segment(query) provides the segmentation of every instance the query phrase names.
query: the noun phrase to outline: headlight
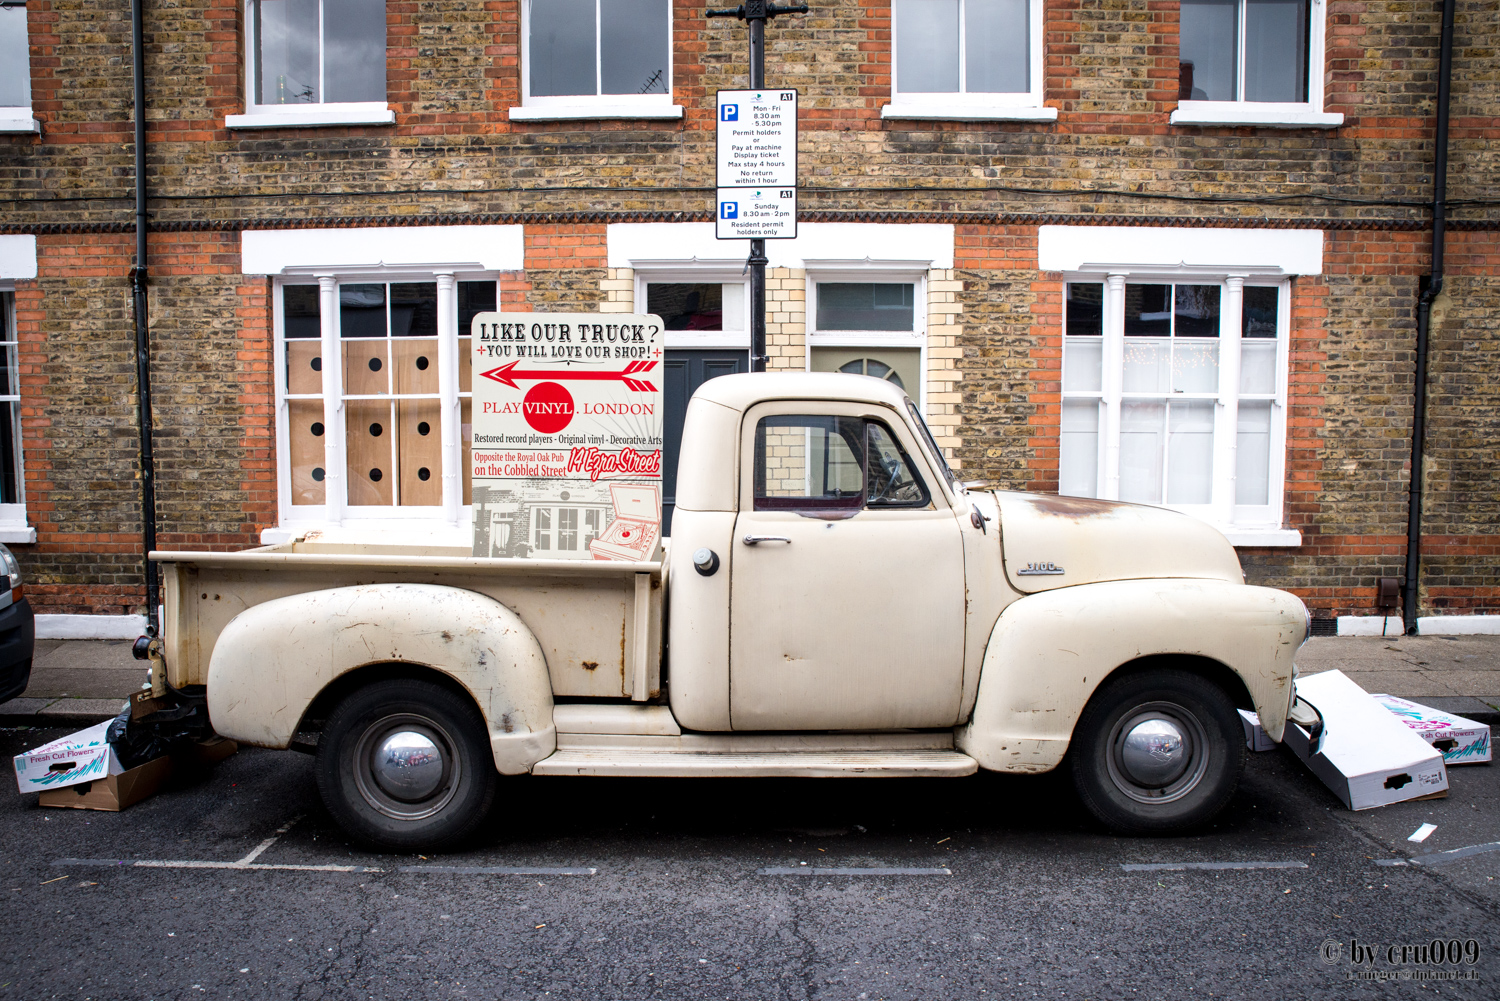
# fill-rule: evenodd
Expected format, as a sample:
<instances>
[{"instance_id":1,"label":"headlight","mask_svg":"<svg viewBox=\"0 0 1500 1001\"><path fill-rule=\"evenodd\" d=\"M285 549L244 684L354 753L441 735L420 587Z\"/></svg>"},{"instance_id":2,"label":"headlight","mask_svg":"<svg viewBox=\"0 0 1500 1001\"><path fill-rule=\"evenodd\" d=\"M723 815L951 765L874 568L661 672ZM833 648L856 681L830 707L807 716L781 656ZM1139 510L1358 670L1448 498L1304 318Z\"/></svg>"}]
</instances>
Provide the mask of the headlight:
<instances>
[{"instance_id":1,"label":"headlight","mask_svg":"<svg viewBox=\"0 0 1500 1001\"><path fill-rule=\"evenodd\" d=\"M9 578L9 588L13 589L21 585L21 573L19 563L11 551L4 545L0 543L0 562Z\"/></svg>"}]
</instances>

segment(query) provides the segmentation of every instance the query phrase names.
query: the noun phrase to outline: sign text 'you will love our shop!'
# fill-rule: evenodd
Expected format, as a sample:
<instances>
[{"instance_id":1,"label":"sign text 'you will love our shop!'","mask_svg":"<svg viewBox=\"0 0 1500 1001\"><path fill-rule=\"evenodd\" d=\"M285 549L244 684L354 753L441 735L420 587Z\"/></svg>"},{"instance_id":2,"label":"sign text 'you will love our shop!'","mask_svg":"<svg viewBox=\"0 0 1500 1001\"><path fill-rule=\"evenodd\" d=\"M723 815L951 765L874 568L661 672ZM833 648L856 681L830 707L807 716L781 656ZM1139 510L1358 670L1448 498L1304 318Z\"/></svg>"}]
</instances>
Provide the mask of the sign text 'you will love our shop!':
<instances>
[{"instance_id":1,"label":"sign text 'you will love our shop!'","mask_svg":"<svg viewBox=\"0 0 1500 1001\"><path fill-rule=\"evenodd\" d=\"M652 560L659 546L661 531L663 414L663 323L653 315L504 313L477 314L471 327L473 552L475 556L545 559Z\"/></svg>"}]
</instances>

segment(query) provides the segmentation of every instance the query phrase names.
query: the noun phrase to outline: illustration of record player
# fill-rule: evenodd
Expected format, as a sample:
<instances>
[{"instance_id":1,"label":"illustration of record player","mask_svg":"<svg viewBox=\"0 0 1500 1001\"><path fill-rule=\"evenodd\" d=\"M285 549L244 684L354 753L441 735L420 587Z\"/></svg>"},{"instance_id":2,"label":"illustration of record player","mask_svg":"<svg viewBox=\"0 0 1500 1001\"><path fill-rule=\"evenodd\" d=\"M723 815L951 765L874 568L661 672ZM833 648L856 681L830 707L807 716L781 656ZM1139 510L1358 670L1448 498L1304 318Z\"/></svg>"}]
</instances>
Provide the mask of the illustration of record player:
<instances>
[{"instance_id":1,"label":"illustration of record player","mask_svg":"<svg viewBox=\"0 0 1500 1001\"><path fill-rule=\"evenodd\" d=\"M595 560L648 561L654 554L660 533L661 504L659 484L610 484L609 488L613 505L613 518L602 535L588 544Z\"/></svg>"}]
</instances>

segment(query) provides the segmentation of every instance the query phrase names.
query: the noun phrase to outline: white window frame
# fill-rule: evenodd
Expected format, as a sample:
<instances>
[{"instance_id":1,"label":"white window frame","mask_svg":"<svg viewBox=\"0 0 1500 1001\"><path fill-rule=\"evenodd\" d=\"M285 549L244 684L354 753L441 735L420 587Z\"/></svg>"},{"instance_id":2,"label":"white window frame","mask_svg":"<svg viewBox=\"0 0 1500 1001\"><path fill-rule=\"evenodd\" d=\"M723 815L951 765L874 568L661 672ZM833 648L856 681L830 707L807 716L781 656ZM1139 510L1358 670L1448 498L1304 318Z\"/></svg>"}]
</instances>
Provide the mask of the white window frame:
<instances>
[{"instance_id":1,"label":"white window frame","mask_svg":"<svg viewBox=\"0 0 1500 1001\"><path fill-rule=\"evenodd\" d=\"M25 443L18 408L15 420L17 503L0 504L0 543L36 543L36 530L28 525L26 493L24 447ZM11 346L19 353L18 329L15 309L14 282L0 280L0 298L8 298L9 302L3 311L5 321L4 328L0 330L0 348ZM19 357L17 357L17 394L0 394L0 405L20 404L21 400L19 393Z\"/></svg>"},{"instance_id":2,"label":"white window frame","mask_svg":"<svg viewBox=\"0 0 1500 1001\"><path fill-rule=\"evenodd\" d=\"M1056 108L1044 107L1044 0L1029 0L1029 91L1008 93L928 92L909 92L901 90L896 57L900 41L899 20L892 6L891 59L892 99L881 111L882 118L977 121L981 120L1054 122L1059 114ZM959 83L964 83L966 57L963 29L967 0L960 0Z\"/></svg>"},{"instance_id":3,"label":"white window frame","mask_svg":"<svg viewBox=\"0 0 1500 1001\"><path fill-rule=\"evenodd\" d=\"M335 537L364 538L381 537L390 542L390 533L397 533L402 541L420 541L468 548L472 543L471 506L462 504L463 481L469 472L462 467L461 400L473 394L460 392L458 374L457 283L499 280L498 271L441 267L382 267L369 269L290 268L272 280L277 473L279 528L262 532L262 543L286 542L314 530ZM323 366L325 469L341 471L328 479L324 505L292 504L288 393L285 380L286 350L282 289L291 285L311 285L321 288L323 358L338 358L340 338L337 287L345 284L429 281L438 285L440 434L443 459L441 504L436 506L349 506L346 501L348 465L344 453L346 413L338 364Z\"/></svg>"},{"instance_id":4,"label":"white window frame","mask_svg":"<svg viewBox=\"0 0 1500 1001\"><path fill-rule=\"evenodd\" d=\"M673 38L675 5L668 3L667 86L663 94L533 96L530 92L530 28L532 0L521 0L521 106L509 108L509 119L513 121L537 121L587 119L679 119L683 117L683 106L673 103L673 84L675 57ZM599 0L595 0L596 8L595 65L597 82L602 32L599 28L598 6Z\"/></svg>"},{"instance_id":5,"label":"white window frame","mask_svg":"<svg viewBox=\"0 0 1500 1001\"><path fill-rule=\"evenodd\" d=\"M260 83L256 76L256 50L259 29L254 0L244 0L245 48L244 68L246 114L226 116L226 128L233 129L311 127L334 125L382 125L395 123L394 111L386 101L362 102L334 102L288 105L256 103ZM320 26L323 17L321 1L319 7ZM320 41L320 63L324 48Z\"/></svg>"},{"instance_id":6,"label":"white window frame","mask_svg":"<svg viewBox=\"0 0 1500 1001\"><path fill-rule=\"evenodd\" d=\"M922 413L926 414L928 358L927 327L927 272L925 268L892 267L886 264L863 264L855 262L823 263L807 262L806 283L806 371L812 371L812 350L821 347L919 349L919 371L917 394L913 396L911 387L904 387ZM816 326L818 290L821 283L913 284L913 331L819 331Z\"/></svg>"},{"instance_id":7,"label":"white window frame","mask_svg":"<svg viewBox=\"0 0 1500 1001\"><path fill-rule=\"evenodd\" d=\"M664 348L701 350L720 349L749 351L750 345L749 278L744 274L745 266L742 261L705 262L697 267L684 267L678 262L636 262L634 275L635 285L634 300L638 307L637 312L646 313L649 307L648 288L650 284L672 283L741 285L744 290L738 318L738 329L714 331L664 331Z\"/></svg>"},{"instance_id":8,"label":"white window frame","mask_svg":"<svg viewBox=\"0 0 1500 1001\"><path fill-rule=\"evenodd\" d=\"M1211 502L1203 505L1159 504L1195 517L1217 527L1235 546L1300 546L1300 531L1283 528L1292 294L1292 278L1272 273L1273 269L1246 269L1236 272L1181 267L1065 272L1063 282L1103 284L1103 332L1100 391L1061 390L1061 399L1094 399L1100 401L1096 480L1098 498L1119 499L1120 404L1132 399L1171 401L1173 392L1125 393L1123 389L1124 299L1126 284L1213 284L1222 288L1217 392L1212 396L1216 404ZM1275 391L1272 403L1268 505L1239 505L1234 502L1238 402L1244 394L1239 392L1242 293L1236 290L1255 286L1279 288ZM1062 350L1061 385L1067 386L1067 350ZM1064 317L1063 341L1068 339Z\"/></svg>"},{"instance_id":9,"label":"white window frame","mask_svg":"<svg viewBox=\"0 0 1500 1001\"><path fill-rule=\"evenodd\" d=\"M41 133L41 125L34 117L31 102L21 105L0 107L0 133ZM29 49L29 19L26 15L26 6L24 0L12 0L12 3L20 8L28 27L27 66L28 82L30 74ZM31 89L28 85L28 96Z\"/></svg>"},{"instance_id":10,"label":"white window frame","mask_svg":"<svg viewBox=\"0 0 1500 1001\"><path fill-rule=\"evenodd\" d=\"M1325 53L1327 22L1327 10L1324 0L1309 0L1308 80L1308 101L1300 102L1204 101L1183 100L1168 118L1172 125L1201 126L1233 126L1254 125L1278 128L1336 128L1344 124L1344 114L1325 112ZM1243 50L1245 33L1244 26L1245 3L1239 0L1236 44ZM1242 56L1238 61L1237 91L1243 93L1245 61Z\"/></svg>"}]
</instances>

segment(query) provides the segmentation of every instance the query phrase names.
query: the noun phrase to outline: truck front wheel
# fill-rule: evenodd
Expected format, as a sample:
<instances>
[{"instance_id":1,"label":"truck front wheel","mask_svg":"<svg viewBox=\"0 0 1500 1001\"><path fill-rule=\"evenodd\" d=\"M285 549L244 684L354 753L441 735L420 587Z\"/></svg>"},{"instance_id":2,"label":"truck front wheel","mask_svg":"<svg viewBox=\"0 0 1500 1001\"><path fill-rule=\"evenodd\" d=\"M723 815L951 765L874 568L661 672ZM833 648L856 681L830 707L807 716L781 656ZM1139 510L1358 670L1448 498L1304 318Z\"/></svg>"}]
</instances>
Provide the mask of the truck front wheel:
<instances>
[{"instance_id":1,"label":"truck front wheel","mask_svg":"<svg viewBox=\"0 0 1500 1001\"><path fill-rule=\"evenodd\" d=\"M482 716L470 700L440 685L416 679L395 679L369 685L353 692L331 713L317 747L316 772L321 798L338 823L359 840L379 848L403 850L449 848L471 835L488 813L495 794L497 778Z\"/></svg>"},{"instance_id":2,"label":"truck front wheel","mask_svg":"<svg viewBox=\"0 0 1500 1001\"><path fill-rule=\"evenodd\" d=\"M1093 815L1113 831L1129 834L1168 834L1203 825L1227 805L1237 787L1246 755L1234 704L1218 686L1197 675L1178 669L1161 669L1127 675L1100 687L1081 715L1070 752L1073 778L1081 799Z\"/></svg>"}]
</instances>

